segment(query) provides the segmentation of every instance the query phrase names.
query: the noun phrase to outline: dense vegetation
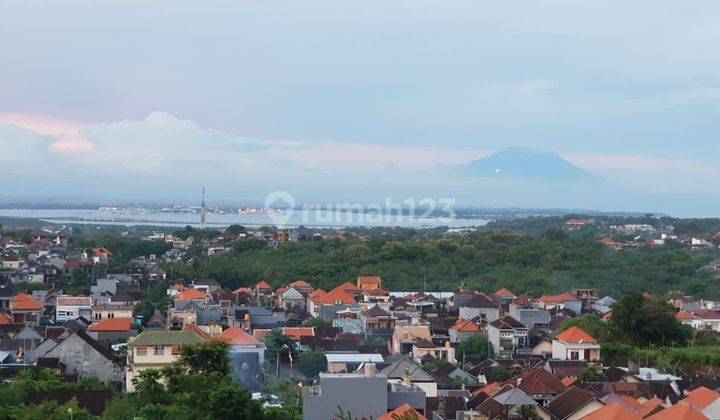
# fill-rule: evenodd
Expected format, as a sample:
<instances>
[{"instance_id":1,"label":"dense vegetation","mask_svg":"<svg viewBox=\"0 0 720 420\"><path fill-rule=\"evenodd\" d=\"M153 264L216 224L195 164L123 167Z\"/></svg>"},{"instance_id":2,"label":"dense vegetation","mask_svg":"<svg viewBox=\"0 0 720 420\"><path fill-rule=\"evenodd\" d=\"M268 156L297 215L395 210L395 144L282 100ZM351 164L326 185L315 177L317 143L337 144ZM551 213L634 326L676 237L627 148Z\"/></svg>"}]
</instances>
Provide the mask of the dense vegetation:
<instances>
[{"instance_id":1,"label":"dense vegetation","mask_svg":"<svg viewBox=\"0 0 720 420\"><path fill-rule=\"evenodd\" d=\"M329 290L343 281L352 280L358 275L381 275L384 285L392 290L456 290L464 283L470 288L487 292L506 287L517 293L527 293L535 296L583 287L595 287L602 294L617 296L630 291L646 291L660 293L678 289L697 296L720 298L720 287L710 273L698 269L716 256L716 252L705 251L692 252L670 244L660 248L619 251L612 250L596 242L596 238L588 235L566 235L561 232L551 231L540 236L501 232L484 232L467 235L433 238L415 235L399 238L392 235L373 236L369 240L343 239L282 244L276 249L257 246L256 242L238 241L231 252L207 258L195 258L192 262L173 264L175 278L214 278L228 288L253 285L260 279L267 279L275 288L301 278L307 280L317 287Z\"/></svg>"}]
</instances>

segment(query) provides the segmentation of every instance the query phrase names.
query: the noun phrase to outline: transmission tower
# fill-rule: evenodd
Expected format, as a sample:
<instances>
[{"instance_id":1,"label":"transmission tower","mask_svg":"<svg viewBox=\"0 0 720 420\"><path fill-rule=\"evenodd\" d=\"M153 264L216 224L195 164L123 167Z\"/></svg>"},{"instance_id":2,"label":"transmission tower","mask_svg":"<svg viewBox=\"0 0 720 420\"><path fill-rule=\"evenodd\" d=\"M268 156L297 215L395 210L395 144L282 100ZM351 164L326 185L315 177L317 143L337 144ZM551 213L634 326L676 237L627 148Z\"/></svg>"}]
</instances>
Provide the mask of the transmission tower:
<instances>
[{"instance_id":1,"label":"transmission tower","mask_svg":"<svg viewBox=\"0 0 720 420\"><path fill-rule=\"evenodd\" d=\"M206 212L205 193L205 189L203 186L202 191L201 212L200 211L201 223L201 229L205 229L206 223Z\"/></svg>"}]
</instances>

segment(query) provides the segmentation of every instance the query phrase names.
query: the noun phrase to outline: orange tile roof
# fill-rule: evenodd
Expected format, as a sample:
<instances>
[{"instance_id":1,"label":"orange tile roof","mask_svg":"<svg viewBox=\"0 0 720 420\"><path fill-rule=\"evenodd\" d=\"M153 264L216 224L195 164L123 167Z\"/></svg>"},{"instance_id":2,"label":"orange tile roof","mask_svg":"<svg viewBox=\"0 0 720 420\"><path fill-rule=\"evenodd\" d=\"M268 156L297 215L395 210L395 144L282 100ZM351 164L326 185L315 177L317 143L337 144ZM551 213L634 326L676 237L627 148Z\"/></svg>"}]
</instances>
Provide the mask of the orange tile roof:
<instances>
[{"instance_id":1,"label":"orange tile roof","mask_svg":"<svg viewBox=\"0 0 720 420\"><path fill-rule=\"evenodd\" d=\"M298 287L312 287L310 284L302 280L297 280L299 281L295 281L289 284L289 287L295 288Z\"/></svg>"},{"instance_id":2,"label":"orange tile roof","mask_svg":"<svg viewBox=\"0 0 720 420\"><path fill-rule=\"evenodd\" d=\"M359 292L360 290L357 286L349 282L345 282L336 288L337 289L343 290L347 292Z\"/></svg>"},{"instance_id":3,"label":"orange tile roof","mask_svg":"<svg viewBox=\"0 0 720 420\"><path fill-rule=\"evenodd\" d=\"M461 332L479 332L479 327L471 321L459 318L457 322L451 327L454 331Z\"/></svg>"},{"instance_id":4,"label":"orange tile roof","mask_svg":"<svg viewBox=\"0 0 720 420\"><path fill-rule=\"evenodd\" d=\"M286 292L287 290L287 288L283 287L278 288L275 292L278 294L282 294Z\"/></svg>"},{"instance_id":5,"label":"orange tile roof","mask_svg":"<svg viewBox=\"0 0 720 420\"><path fill-rule=\"evenodd\" d=\"M254 337L249 334L241 328L233 327L226 330L217 337L219 341L220 340L233 345L249 345L256 346L260 342Z\"/></svg>"},{"instance_id":6,"label":"orange tile roof","mask_svg":"<svg viewBox=\"0 0 720 420\"><path fill-rule=\"evenodd\" d=\"M652 399L645 401L640 409L635 412L644 418L649 415L659 407L664 409L664 404L662 400L654 396Z\"/></svg>"},{"instance_id":7,"label":"orange tile roof","mask_svg":"<svg viewBox=\"0 0 720 420\"><path fill-rule=\"evenodd\" d=\"M261 341L263 340L265 336L271 333L271 329L255 329L253 332L253 337Z\"/></svg>"},{"instance_id":8,"label":"orange tile roof","mask_svg":"<svg viewBox=\"0 0 720 420\"><path fill-rule=\"evenodd\" d=\"M351 305L355 302L355 298L350 294L340 288L340 286L322 296L318 298L319 303L329 305L334 305L339 302L345 305Z\"/></svg>"},{"instance_id":9,"label":"orange tile roof","mask_svg":"<svg viewBox=\"0 0 720 420\"><path fill-rule=\"evenodd\" d=\"M676 404L657 413L646 418L649 420L706 420L709 418L691 406L686 404Z\"/></svg>"},{"instance_id":10,"label":"orange tile roof","mask_svg":"<svg viewBox=\"0 0 720 420\"><path fill-rule=\"evenodd\" d=\"M314 336L314 327L283 327L283 333L295 341L299 341L301 336Z\"/></svg>"},{"instance_id":11,"label":"orange tile roof","mask_svg":"<svg viewBox=\"0 0 720 420\"><path fill-rule=\"evenodd\" d=\"M107 318L97 323L92 325L88 329L88 331L99 332L127 332L133 329L133 325L132 318Z\"/></svg>"},{"instance_id":12,"label":"orange tile roof","mask_svg":"<svg viewBox=\"0 0 720 420\"><path fill-rule=\"evenodd\" d=\"M675 315L676 319L693 319L696 317L691 312L681 311Z\"/></svg>"},{"instance_id":13,"label":"orange tile roof","mask_svg":"<svg viewBox=\"0 0 720 420\"><path fill-rule=\"evenodd\" d=\"M570 301L579 301L578 297L571 293L567 292L557 295L546 295L539 298L538 300L542 302L553 303L565 302Z\"/></svg>"},{"instance_id":14,"label":"orange tile roof","mask_svg":"<svg viewBox=\"0 0 720 420\"><path fill-rule=\"evenodd\" d=\"M364 285L379 287L380 287L381 281L381 277L379 276L359 276L358 275L357 280L358 285L362 287Z\"/></svg>"},{"instance_id":15,"label":"orange tile roof","mask_svg":"<svg viewBox=\"0 0 720 420\"><path fill-rule=\"evenodd\" d=\"M180 291L180 292L184 290L185 288L186 287L179 283L177 283L171 286L172 291L173 290Z\"/></svg>"},{"instance_id":16,"label":"orange tile roof","mask_svg":"<svg viewBox=\"0 0 720 420\"><path fill-rule=\"evenodd\" d=\"M193 300L202 300L206 297L204 293L194 288L190 288L179 294L178 300L182 301Z\"/></svg>"},{"instance_id":17,"label":"orange tile roof","mask_svg":"<svg viewBox=\"0 0 720 420\"><path fill-rule=\"evenodd\" d=\"M562 382L564 386L569 387L574 384L577 380L577 377L568 377L561 379L561 383Z\"/></svg>"},{"instance_id":18,"label":"orange tile roof","mask_svg":"<svg viewBox=\"0 0 720 420\"><path fill-rule=\"evenodd\" d=\"M190 331L194 332L202 338L206 340L210 340L212 337L206 332L198 327L197 325L193 324L187 324L183 329L183 330Z\"/></svg>"},{"instance_id":19,"label":"orange tile roof","mask_svg":"<svg viewBox=\"0 0 720 420\"><path fill-rule=\"evenodd\" d=\"M596 344L597 342L593 337L577 326L574 326L558 334L555 338L556 340L567 343L573 343Z\"/></svg>"},{"instance_id":20,"label":"orange tile roof","mask_svg":"<svg viewBox=\"0 0 720 420\"><path fill-rule=\"evenodd\" d=\"M620 403L612 403L601 408L580 419L585 420L639 420L643 419L639 415L632 412L623 407Z\"/></svg>"},{"instance_id":21,"label":"orange tile roof","mask_svg":"<svg viewBox=\"0 0 720 420\"><path fill-rule=\"evenodd\" d=\"M422 420L426 420L427 418L411 407L408 403L404 403L404 404L385 414L379 417L378 416L378 420L396 420L405 419Z\"/></svg>"},{"instance_id":22,"label":"orange tile roof","mask_svg":"<svg viewBox=\"0 0 720 420\"><path fill-rule=\"evenodd\" d=\"M511 298L515 296L511 291L506 288L502 288L494 293L493 294L494 296L504 298Z\"/></svg>"},{"instance_id":23,"label":"orange tile roof","mask_svg":"<svg viewBox=\"0 0 720 420\"><path fill-rule=\"evenodd\" d=\"M720 393L709 389L705 387L699 387L689 393L682 401L700 409L704 409L705 408L714 402L720 397Z\"/></svg>"},{"instance_id":24,"label":"orange tile roof","mask_svg":"<svg viewBox=\"0 0 720 420\"><path fill-rule=\"evenodd\" d=\"M246 287L241 287L237 289L232 293L238 294L241 293L245 293L252 294L253 292L252 288Z\"/></svg>"},{"instance_id":25,"label":"orange tile roof","mask_svg":"<svg viewBox=\"0 0 720 420\"><path fill-rule=\"evenodd\" d=\"M4 325L13 323L13 319L9 316L7 314L1 313L0 314L0 325Z\"/></svg>"},{"instance_id":26,"label":"orange tile roof","mask_svg":"<svg viewBox=\"0 0 720 420\"><path fill-rule=\"evenodd\" d=\"M35 299L24 293L20 293L11 299L10 306L11 310L20 311L38 311L43 309L43 306Z\"/></svg>"},{"instance_id":27,"label":"orange tile roof","mask_svg":"<svg viewBox=\"0 0 720 420\"><path fill-rule=\"evenodd\" d=\"M319 298L327 294L328 293L321 289L319 289L312 292L311 292L309 296L312 298Z\"/></svg>"},{"instance_id":28,"label":"orange tile roof","mask_svg":"<svg viewBox=\"0 0 720 420\"><path fill-rule=\"evenodd\" d=\"M267 289L272 290L271 286L264 280L262 280L254 287L257 289Z\"/></svg>"},{"instance_id":29,"label":"orange tile roof","mask_svg":"<svg viewBox=\"0 0 720 420\"><path fill-rule=\"evenodd\" d=\"M494 392L502 387L502 384L498 382L493 382L489 384L472 392L472 395L476 396L480 394L485 394L483 395L489 396L493 394Z\"/></svg>"}]
</instances>

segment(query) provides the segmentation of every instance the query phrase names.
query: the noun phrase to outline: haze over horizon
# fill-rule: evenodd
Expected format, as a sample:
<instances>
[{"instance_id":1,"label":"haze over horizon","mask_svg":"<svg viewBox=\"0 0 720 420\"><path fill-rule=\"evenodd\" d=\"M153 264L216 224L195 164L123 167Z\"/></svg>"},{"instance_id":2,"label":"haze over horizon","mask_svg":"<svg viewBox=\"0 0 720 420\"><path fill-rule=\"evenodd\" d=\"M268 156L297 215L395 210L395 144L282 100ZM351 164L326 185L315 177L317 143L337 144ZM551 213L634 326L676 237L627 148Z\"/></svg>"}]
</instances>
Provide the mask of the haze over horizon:
<instances>
[{"instance_id":1,"label":"haze over horizon","mask_svg":"<svg viewBox=\"0 0 720 420\"><path fill-rule=\"evenodd\" d=\"M273 190L288 190L301 201L379 203L385 198L453 197L459 206L592 209L610 211L650 211L682 216L717 216L720 212L720 139L720 3L712 2L637 1L631 4L578 4L570 1L512 4L501 2L284 2L222 2L213 6L185 1L164 4L128 1L53 3L33 1L0 4L0 200L190 201L206 186L212 203L261 202Z\"/></svg>"}]
</instances>

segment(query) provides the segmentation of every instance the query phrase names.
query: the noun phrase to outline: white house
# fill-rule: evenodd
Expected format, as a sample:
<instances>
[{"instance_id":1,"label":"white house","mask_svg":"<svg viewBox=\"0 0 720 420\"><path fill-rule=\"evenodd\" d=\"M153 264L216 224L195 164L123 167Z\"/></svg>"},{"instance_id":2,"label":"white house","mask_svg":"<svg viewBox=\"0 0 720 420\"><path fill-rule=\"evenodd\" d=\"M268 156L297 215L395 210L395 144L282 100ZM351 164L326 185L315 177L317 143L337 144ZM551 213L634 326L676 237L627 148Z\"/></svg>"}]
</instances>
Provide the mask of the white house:
<instances>
[{"instance_id":1,"label":"white house","mask_svg":"<svg viewBox=\"0 0 720 420\"><path fill-rule=\"evenodd\" d=\"M92 298L90 297L65 295L59 295L56 299L56 312L55 316L56 322L63 322L73 320L79 317L83 317L89 320L92 320Z\"/></svg>"},{"instance_id":2,"label":"white house","mask_svg":"<svg viewBox=\"0 0 720 420\"><path fill-rule=\"evenodd\" d=\"M594 338L577 326L573 326L557 335L552 343L552 358L562 360L581 360L591 362L595 362L600 360L600 346Z\"/></svg>"},{"instance_id":3,"label":"white house","mask_svg":"<svg viewBox=\"0 0 720 420\"><path fill-rule=\"evenodd\" d=\"M495 353L499 355L509 355L513 354L519 349L526 348L528 337L528 328L521 322L510 316L505 316L490 323L487 328L489 342L492 344Z\"/></svg>"}]
</instances>

